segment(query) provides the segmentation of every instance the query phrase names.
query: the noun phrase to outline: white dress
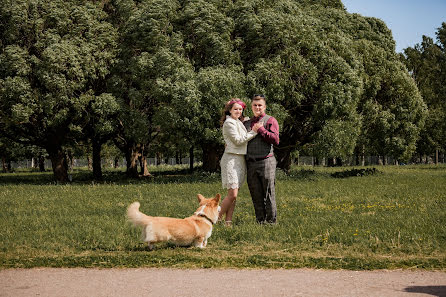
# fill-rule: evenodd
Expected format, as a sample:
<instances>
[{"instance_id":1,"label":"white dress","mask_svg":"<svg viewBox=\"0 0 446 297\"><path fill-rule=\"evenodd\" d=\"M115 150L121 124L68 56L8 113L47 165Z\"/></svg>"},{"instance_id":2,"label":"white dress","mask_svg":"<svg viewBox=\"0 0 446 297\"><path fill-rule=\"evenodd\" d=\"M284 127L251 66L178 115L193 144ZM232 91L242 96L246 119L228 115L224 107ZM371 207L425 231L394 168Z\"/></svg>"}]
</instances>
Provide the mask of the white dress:
<instances>
[{"instance_id":1,"label":"white dress","mask_svg":"<svg viewBox=\"0 0 446 297\"><path fill-rule=\"evenodd\" d=\"M220 161L222 182L223 188L230 189L236 189L241 187L246 178L246 163L245 158L247 145L248 141L255 137L257 133L253 131L248 133L242 122L239 120L234 120L228 116L223 126L223 133L225 141L225 151Z\"/></svg>"},{"instance_id":2,"label":"white dress","mask_svg":"<svg viewBox=\"0 0 446 297\"><path fill-rule=\"evenodd\" d=\"M220 161L221 170L222 184L223 188L230 189L236 189L241 187L245 180L246 176L246 170L245 155L236 154L230 153L225 152L222 157Z\"/></svg>"}]
</instances>

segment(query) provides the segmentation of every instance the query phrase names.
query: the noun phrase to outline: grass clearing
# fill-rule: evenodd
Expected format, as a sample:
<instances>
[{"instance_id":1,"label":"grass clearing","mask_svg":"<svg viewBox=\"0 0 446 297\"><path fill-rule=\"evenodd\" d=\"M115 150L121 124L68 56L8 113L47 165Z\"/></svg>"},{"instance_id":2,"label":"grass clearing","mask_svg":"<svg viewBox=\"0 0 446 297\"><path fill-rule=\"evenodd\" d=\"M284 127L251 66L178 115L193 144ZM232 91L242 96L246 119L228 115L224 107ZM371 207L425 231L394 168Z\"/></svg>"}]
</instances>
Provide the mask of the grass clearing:
<instances>
[{"instance_id":1,"label":"grass clearing","mask_svg":"<svg viewBox=\"0 0 446 297\"><path fill-rule=\"evenodd\" d=\"M100 184L89 181L90 172L83 170L74 173L75 182L69 185L54 185L51 173L38 173L22 172L0 175L0 224L0 267L144 267L209 268L292 268L306 267L334 269L374 269L419 268L446 271L446 166L420 166L394 166L376 167L377 172L363 176L349 176L359 174L350 168L294 167L288 175L278 172L276 190L279 224L274 226L260 226L255 223L254 212L246 183L240 190L232 228L216 225L205 249L175 247L168 244L158 244L153 251L149 251L140 239L140 231L130 226L125 219L125 208L133 201L140 201L143 213L157 216L188 217L197 209L197 192L211 198L218 192L224 194L218 174L207 174L199 172L189 175L180 168L152 168L154 178L135 180L122 179L122 172L106 171L106 182Z\"/></svg>"}]
</instances>

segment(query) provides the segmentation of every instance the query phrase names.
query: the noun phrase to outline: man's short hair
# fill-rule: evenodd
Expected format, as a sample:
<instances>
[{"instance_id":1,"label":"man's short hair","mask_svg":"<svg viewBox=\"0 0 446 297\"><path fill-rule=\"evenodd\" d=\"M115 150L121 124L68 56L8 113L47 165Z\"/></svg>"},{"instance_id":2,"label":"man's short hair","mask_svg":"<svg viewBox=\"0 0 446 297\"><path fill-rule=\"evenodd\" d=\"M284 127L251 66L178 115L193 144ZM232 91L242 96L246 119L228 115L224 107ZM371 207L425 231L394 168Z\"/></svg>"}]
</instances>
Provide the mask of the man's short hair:
<instances>
[{"instance_id":1,"label":"man's short hair","mask_svg":"<svg viewBox=\"0 0 446 297\"><path fill-rule=\"evenodd\" d=\"M252 98L253 102L255 100L264 100L266 104L266 100L264 95L262 94L254 94L253 99Z\"/></svg>"}]
</instances>

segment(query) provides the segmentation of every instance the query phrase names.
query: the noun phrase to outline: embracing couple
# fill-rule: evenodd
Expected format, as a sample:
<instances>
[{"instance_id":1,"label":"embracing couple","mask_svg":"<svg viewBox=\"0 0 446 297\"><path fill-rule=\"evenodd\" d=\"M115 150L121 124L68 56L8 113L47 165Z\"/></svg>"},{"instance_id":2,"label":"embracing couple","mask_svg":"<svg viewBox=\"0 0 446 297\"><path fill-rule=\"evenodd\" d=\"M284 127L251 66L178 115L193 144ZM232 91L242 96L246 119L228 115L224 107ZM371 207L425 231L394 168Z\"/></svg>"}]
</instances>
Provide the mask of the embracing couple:
<instances>
[{"instance_id":1,"label":"embracing couple","mask_svg":"<svg viewBox=\"0 0 446 297\"><path fill-rule=\"evenodd\" d=\"M255 211L257 222L261 224L266 223L275 224L277 213L275 198L275 181L276 161L273 151L273 145L279 145L279 126L277 120L273 117L265 114L266 100L264 95L254 95L251 107L254 115L253 119L245 119L243 114L246 104L237 98L231 100L225 106L221 121L225 146L225 151L220 162L223 187L229 190L221 205L219 220L225 220L226 226L231 226L233 214L239 189L242 185L246 176Z\"/></svg>"}]
</instances>

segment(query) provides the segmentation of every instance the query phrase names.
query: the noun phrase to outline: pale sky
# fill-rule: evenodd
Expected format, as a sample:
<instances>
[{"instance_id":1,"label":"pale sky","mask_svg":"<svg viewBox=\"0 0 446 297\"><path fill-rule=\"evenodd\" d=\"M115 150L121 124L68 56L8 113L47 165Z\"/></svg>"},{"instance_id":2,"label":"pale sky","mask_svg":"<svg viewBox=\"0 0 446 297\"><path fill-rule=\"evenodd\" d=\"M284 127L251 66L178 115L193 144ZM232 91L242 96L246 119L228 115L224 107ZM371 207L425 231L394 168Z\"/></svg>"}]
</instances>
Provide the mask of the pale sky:
<instances>
[{"instance_id":1,"label":"pale sky","mask_svg":"<svg viewBox=\"0 0 446 297\"><path fill-rule=\"evenodd\" d=\"M375 17L383 20L391 31L396 44L396 52L401 52L408 47L413 47L417 44L422 42L422 34L433 38L436 42L436 36L437 28L441 27L442 22L446 22L446 0L341 0L349 13L357 13L366 16Z\"/></svg>"}]
</instances>

